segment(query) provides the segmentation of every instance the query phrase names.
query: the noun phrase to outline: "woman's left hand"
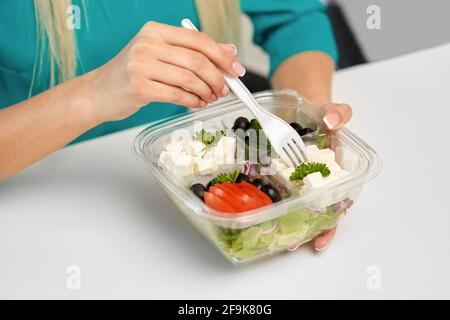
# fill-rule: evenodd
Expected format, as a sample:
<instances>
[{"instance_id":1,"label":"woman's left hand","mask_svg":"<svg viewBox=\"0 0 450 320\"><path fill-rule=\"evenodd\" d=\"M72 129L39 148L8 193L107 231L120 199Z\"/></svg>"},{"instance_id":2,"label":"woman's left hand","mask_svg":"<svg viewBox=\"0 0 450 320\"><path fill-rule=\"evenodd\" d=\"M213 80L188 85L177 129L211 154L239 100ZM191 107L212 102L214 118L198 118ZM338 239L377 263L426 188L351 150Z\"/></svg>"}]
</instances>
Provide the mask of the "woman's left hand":
<instances>
[{"instance_id":1,"label":"woman's left hand","mask_svg":"<svg viewBox=\"0 0 450 320\"><path fill-rule=\"evenodd\" d=\"M333 131L337 130L341 128L350 120L352 115L352 111L351 107L347 104L342 104L332 103L324 106L324 115L322 120L324 125L330 130ZM314 246L315 250L319 251L323 251L327 247L329 243L333 238L336 232L336 226L334 228L320 235L314 239Z\"/></svg>"},{"instance_id":2,"label":"woman's left hand","mask_svg":"<svg viewBox=\"0 0 450 320\"><path fill-rule=\"evenodd\" d=\"M291 57L282 63L273 74L272 79L272 84L275 89L284 89L288 88L297 91L313 105L318 106L323 106L319 112L325 127L332 131L342 128L350 119L352 115L352 109L348 104L330 103L331 99L331 89L332 77L335 65L331 57L323 52L317 51L306 51ZM324 250L335 234L337 228L335 228L317 237L314 241L314 248L319 251Z\"/></svg>"}]
</instances>

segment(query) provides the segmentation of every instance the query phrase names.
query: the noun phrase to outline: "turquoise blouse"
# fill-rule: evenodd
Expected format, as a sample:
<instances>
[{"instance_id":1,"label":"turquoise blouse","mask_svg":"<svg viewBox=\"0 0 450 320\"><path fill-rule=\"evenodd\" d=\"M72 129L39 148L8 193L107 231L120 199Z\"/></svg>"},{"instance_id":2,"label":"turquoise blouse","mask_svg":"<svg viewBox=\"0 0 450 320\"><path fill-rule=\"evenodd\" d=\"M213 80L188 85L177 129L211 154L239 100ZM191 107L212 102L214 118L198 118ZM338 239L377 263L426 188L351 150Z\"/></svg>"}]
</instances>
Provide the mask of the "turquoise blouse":
<instances>
[{"instance_id":1,"label":"turquoise blouse","mask_svg":"<svg viewBox=\"0 0 450 320\"><path fill-rule=\"evenodd\" d=\"M163 1L141 0L99 0L93 1L73 0L73 4L81 7L81 28L75 30L78 50L78 74L82 74L104 64L120 51L140 29L145 22L151 20L178 26L183 18L189 17L197 26L199 21L193 0L167 0ZM312 50L323 51L336 60L337 52L330 23L319 0L241 0L241 8L252 20L255 29L254 42L262 47L270 57L270 76L282 62L291 56L301 52ZM36 48L36 36L33 0L0 0L0 108L4 108L29 98ZM102 124L87 132L74 141L77 142L174 115L186 112L184 107L166 103L153 103L124 120ZM33 86L32 96L48 88L49 78L48 65L44 62L38 80Z\"/></svg>"}]
</instances>

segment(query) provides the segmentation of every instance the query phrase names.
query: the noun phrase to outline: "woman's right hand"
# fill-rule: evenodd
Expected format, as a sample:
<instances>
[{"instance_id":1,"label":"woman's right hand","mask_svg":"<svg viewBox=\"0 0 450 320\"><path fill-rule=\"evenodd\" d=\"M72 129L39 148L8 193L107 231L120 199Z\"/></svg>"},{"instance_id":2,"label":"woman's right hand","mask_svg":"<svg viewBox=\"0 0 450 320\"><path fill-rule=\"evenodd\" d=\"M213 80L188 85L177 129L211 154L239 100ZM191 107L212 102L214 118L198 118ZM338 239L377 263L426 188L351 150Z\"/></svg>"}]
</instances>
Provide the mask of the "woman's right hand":
<instances>
[{"instance_id":1,"label":"woman's right hand","mask_svg":"<svg viewBox=\"0 0 450 320\"><path fill-rule=\"evenodd\" d=\"M219 44L204 34L199 32L149 21L142 28L121 52L104 65L85 75L90 100L88 112L100 122L120 120L126 118L139 110L143 106L155 101L172 103L194 108L203 107L221 97L227 95L229 91L225 83L223 73L233 76L242 76L246 71L235 57L236 49L233 45Z\"/></svg>"}]
</instances>

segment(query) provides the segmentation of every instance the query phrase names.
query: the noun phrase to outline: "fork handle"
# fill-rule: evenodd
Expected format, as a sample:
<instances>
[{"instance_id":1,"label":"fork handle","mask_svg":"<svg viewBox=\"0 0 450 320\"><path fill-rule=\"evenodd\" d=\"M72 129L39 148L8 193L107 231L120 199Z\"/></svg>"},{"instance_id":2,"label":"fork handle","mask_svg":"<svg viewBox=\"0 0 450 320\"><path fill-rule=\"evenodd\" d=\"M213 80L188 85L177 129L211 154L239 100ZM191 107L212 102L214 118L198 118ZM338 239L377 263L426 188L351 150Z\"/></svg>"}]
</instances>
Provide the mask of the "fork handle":
<instances>
[{"instance_id":1,"label":"fork handle","mask_svg":"<svg viewBox=\"0 0 450 320\"><path fill-rule=\"evenodd\" d=\"M252 112L260 123L264 123L267 117L271 117L265 114L267 111L261 108L253 96L244 84L238 78L234 78L224 74L225 81L228 86L233 92ZM183 19L181 23L182 27L186 28L191 30L198 31L194 24L188 19Z\"/></svg>"}]
</instances>

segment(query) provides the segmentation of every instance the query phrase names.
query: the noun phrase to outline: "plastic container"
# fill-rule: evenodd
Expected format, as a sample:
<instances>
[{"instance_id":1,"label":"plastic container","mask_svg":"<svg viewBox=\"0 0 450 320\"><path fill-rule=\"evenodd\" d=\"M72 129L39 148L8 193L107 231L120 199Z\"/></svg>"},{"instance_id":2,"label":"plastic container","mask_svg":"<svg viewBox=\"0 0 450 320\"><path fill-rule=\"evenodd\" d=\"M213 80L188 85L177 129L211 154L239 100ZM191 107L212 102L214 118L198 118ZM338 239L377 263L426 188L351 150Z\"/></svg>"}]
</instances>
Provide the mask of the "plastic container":
<instances>
[{"instance_id":1,"label":"plastic container","mask_svg":"<svg viewBox=\"0 0 450 320\"><path fill-rule=\"evenodd\" d=\"M181 211L204 236L232 263L239 265L256 261L288 250L292 251L322 233L334 227L339 216L344 213L358 197L364 184L376 176L381 168L381 161L373 149L345 127L337 133L326 132L326 143L335 151L338 163L351 173L344 177L302 196L288 185L289 197L277 203L236 216L232 216L215 211L206 205L189 190L189 182L177 179L157 162L165 142L175 129L186 129L193 133L194 122L203 121L211 126L219 128L230 128L237 117L242 116L252 118L250 111L239 101L235 99L218 103L202 110L193 112L181 117L166 120L148 127L136 137L134 145L135 155L153 175ZM302 126L320 125L320 120L316 108L294 93L286 91L266 91L254 95L261 105L288 122L298 121ZM314 135L305 141L316 141Z\"/></svg>"}]
</instances>

